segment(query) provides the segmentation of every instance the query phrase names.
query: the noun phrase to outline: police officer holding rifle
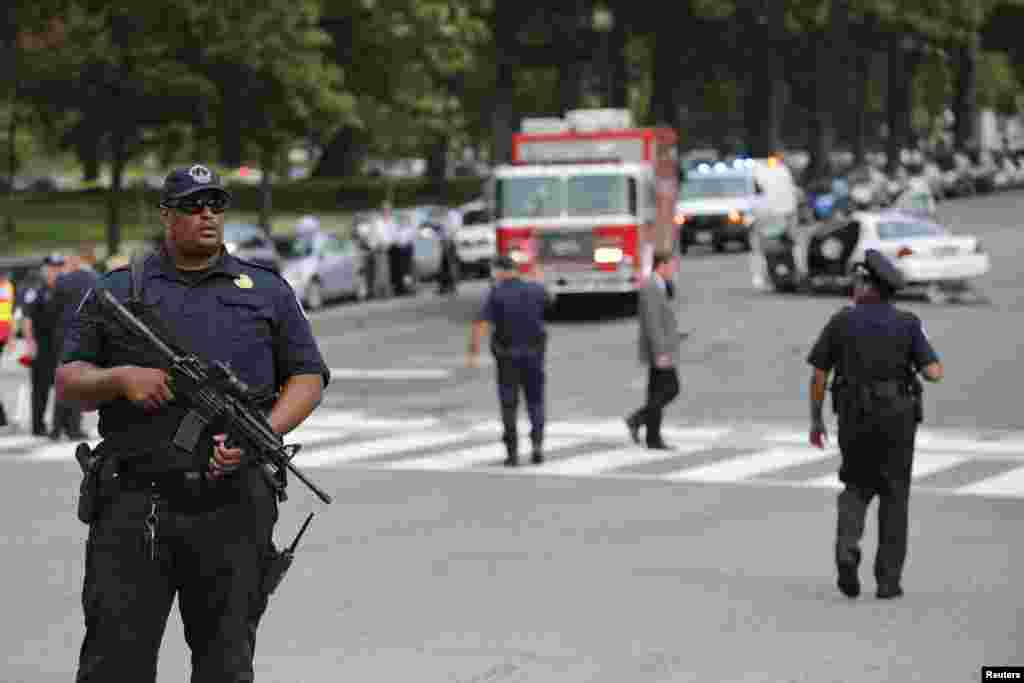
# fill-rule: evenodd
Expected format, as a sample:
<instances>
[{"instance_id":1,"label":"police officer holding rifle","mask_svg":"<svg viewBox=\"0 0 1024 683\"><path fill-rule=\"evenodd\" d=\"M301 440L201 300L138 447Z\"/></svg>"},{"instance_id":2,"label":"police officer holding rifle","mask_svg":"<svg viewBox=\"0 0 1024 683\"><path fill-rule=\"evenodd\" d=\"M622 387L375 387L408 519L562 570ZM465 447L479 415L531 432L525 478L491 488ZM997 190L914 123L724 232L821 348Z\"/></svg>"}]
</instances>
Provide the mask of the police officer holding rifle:
<instances>
[{"instance_id":1,"label":"police officer holding rifle","mask_svg":"<svg viewBox=\"0 0 1024 683\"><path fill-rule=\"evenodd\" d=\"M80 445L78 457L87 471L78 515L90 525L83 593L85 628L77 678L80 683L116 680L155 681L158 650L172 602L177 598L192 658L192 681L252 681L255 633L271 592L291 558L291 549L279 554L272 543L278 501L284 499L285 473L302 474L289 463L295 449L283 446L282 436L301 424L317 406L330 376L300 305L288 284L271 270L230 256L223 246L224 216L232 198L215 173L201 163L172 171L165 180L159 209L166 237L157 252L104 276L84 300L70 323L57 380L59 397L98 412L101 443L93 454ZM330 497L301 477L326 503Z\"/></svg>"}]
</instances>

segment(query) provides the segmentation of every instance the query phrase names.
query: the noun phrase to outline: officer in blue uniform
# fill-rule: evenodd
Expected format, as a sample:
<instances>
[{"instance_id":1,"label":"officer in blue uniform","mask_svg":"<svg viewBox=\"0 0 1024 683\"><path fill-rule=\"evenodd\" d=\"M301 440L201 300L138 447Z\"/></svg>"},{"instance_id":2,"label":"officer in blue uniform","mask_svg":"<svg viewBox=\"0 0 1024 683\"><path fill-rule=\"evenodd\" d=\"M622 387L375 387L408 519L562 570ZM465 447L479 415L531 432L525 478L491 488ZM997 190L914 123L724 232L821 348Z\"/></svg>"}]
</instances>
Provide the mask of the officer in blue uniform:
<instances>
[{"instance_id":1,"label":"officer in blue uniform","mask_svg":"<svg viewBox=\"0 0 1024 683\"><path fill-rule=\"evenodd\" d=\"M55 295L55 283L64 264L64 257L55 252L44 259L42 280L25 292L23 300L25 317L24 334L32 351L33 359L31 367L31 418L33 435L47 436L45 419L50 393L54 386L55 374L59 359L59 308Z\"/></svg>"},{"instance_id":2,"label":"officer in blue uniform","mask_svg":"<svg viewBox=\"0 0 1024 683\"><path fill-rule=\"evenodd\" d=\"M94 261L92 244L83 244L76 253L68 256L65 260L65 269L56 279L53 293L57 312L57 345L58 359L60 354L60 346L67 331L70 320L87 293L95 287L98 276L92 266ZM50 433L50 439L58 440L63 432L71 440L84 440L88 438L82 427L82 413L71 403L55 400L53 423Z\"/></svg>"},{"instance_id":3,"label":"officer in blue uniform","mask_svg":"<svg viewBox=\"0 0 1024 683\"><path fill-rule=\"evenodd\" d=\"M192 682L252 681L255 632L268 600L261 582L273 549L273 528L278 516L276 495L259 467L214 428L205 431L195 452L188 453L171 442L187 410L154 355L112 323L94 293L85 298L71 324L57 381L60 396L99 411L101 470L99 508L90 524L83 593L86 632L80 651L78 683L118 680L155 681L158 650L172 601L177 598L192 659ZM131 269L115 269L97 283L134 309L140 318L183 348L206 359L228 362L241 380L266 398L269 424L282 436L300 424L318 404L330 376L292 288L272 270L232 257L223 247L224 212L231 199L217 175L201 164L172 171L165 179L160 207L166 241L141 264L139 304L134 303Z\"/></svg>"},{"instance_id":4,"label":"officer in blue uniform","mask_svg":"<svg viewBox=\"0 0 1024 683\"><path fill-rule=\"evenodd\" d=\"M844 308L830 319L807 358L813 369L810 394L811 444L823 449L827 436L822 414L828 373L834 370L833 405L838 415L838 433L841 461L839 477L845 488L839 495L835 558L840 592L853 599L861 593L858 572L867 506L877 494L879 539L874 568L878 598L889 599L902 596L901 578L907 549L908 505L916 430L922 416L919 376L934 383L943 378L943 368L916 315L894 308L889 301L893 293L905 286L902 275L883 254L875 250L867 250L864 262L855 266L854 306Z\"/></svg>"},{"instance_id":5,"label":"officer in blue uniform","mask_svg":"<svg viewBox=\"0 0 1024 683\"><path fill-rule=\"evenodd\" d=\"M495 259L493 271L496 281L473 325L469 350L469 364L475 365L481 341L488 327L492 325L491 348L496 361L499 400L504 431L503 436L507 456L504 462L506 466L518 466L517 412L520 388L525 395L527 410L531 425L532 463L543 463L543 443L545 412L544 400L545 372L544 364L547 335L544 323L544 313L547 301L546 291L540 283L523 280L515 261L505 255Z\"/></svg>"}]
</instances>

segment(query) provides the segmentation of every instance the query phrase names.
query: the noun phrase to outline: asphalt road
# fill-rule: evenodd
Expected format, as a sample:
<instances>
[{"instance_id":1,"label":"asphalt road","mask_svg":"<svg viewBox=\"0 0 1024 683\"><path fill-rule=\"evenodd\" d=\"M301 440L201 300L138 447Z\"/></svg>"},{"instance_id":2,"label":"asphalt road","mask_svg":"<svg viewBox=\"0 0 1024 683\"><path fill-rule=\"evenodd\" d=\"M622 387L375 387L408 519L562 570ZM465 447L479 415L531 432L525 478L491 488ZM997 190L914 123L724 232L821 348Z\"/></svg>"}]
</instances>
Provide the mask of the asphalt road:
<instances>
[{"instance_id":1,"label":"asphalt road","mask_svg":"<svg viewBox=\"0 0 1024 683\"><path fill-rule=\"evenodd\" d=\"M752 291L746 254L692 253L685 258L678 302L683 326L694 330L682 363L683 393L665 417L680 454L666 463L629 449L619 419L642 399L643 382L635 357L635 321L606 301L552 320L548 396L553 458L542 468L500 469L493 369L463 367L469 324L484 293L484 283L471 283L452 299L425 292L413 299L341 306L314 316L314 326L335 376L324 404L297 439L311 444L300 462L337 500L323 508L295 483L282 512L277 541L287 541L307 511L318 511L291 573L272 601L257 642L257 681L587 682L724 681L977 681L982 665L1023 664L1020 591L1014 570L1022 565L1024 427L1019 409L1018 331L1021 295L1019 192L942 204L942 214L957 231L979 234L993 258L993 271L977 283L975 302L958 304L900 303L919 313L947 368L947 381L928 389L903 600L875 601L869 569L875 543L873 519L865 541L865 596L854 602L837 595L831 562L835 490L826 480L836 461L800 449L806 422L807 350L828 316L846 302L839 296L786 296ZM0 649L0 681L70 681L83 631L79 601L85 528L73 518L78 475L68 447L0 441L1 541L6 565L0 598L7 609ZM177 615L170 622L161 660L159 683L187 680L188 659Z\"/></svg>"}]
</instances>

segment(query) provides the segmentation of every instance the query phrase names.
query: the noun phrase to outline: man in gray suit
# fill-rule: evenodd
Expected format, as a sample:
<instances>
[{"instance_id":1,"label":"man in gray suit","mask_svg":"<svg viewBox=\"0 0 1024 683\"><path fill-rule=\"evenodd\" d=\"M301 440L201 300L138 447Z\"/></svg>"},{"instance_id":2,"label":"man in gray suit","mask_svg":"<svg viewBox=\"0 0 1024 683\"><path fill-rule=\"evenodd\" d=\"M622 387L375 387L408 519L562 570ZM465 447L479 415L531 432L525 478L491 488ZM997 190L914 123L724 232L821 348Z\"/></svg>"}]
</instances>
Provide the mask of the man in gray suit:
<instances>
[{"instance_id":1,"label":"man in gray suit","mask_svg":"<svg viewBox=\"0 0 1024 683\"><path fill-rule=\"evenodd\" d=\"M652 274L647 283L639 293L639 358L649 369L646 404L625 419L630 435L634 442L640 443L639 431L641 426L646 426L645 441L649 449L674 450L663 439L661 433L663 408L678 395L680 388L676 367L679 359L679 348L682 337L680 333L672 300L674 294L672 281L677 265L675 255L667 253L657 253L654 257Z\"/></svg>"}]
</instances>

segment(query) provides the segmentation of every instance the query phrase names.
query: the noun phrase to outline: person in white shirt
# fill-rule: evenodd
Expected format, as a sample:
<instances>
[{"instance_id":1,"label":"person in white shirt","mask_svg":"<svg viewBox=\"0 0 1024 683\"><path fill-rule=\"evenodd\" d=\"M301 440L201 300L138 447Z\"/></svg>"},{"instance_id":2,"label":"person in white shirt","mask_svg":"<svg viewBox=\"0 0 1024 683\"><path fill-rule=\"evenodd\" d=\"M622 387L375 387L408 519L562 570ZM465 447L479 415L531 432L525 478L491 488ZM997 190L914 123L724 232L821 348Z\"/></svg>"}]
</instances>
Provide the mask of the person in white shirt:
<instances>
[{"instance_id":1,"label":"person in white shirt","mask_svg":"<svg viewBox=\"0 0 1024 683\"><path fill-rule=\"evenodd\" d=\"M395 222L394 243L389 250L392 286L395 292L400 295L411 293L415 287L413 262L416 227L412 219Z\"/></svg>"},{"instance_id":2,"label":"person in white shirt","mask_svg":"<svg viewBox=\"0 0 1024 683\"><path fill-rule=\"evenodd\" d=\"M455 294L459 277L458 272L458 259L455 244L458 231L463 226L463 217L461 211L452 207L447 213L446 218L441 227L442 253L441 271L438 279L439 283L438 294Z\"/></svg>"}]
</instances>

